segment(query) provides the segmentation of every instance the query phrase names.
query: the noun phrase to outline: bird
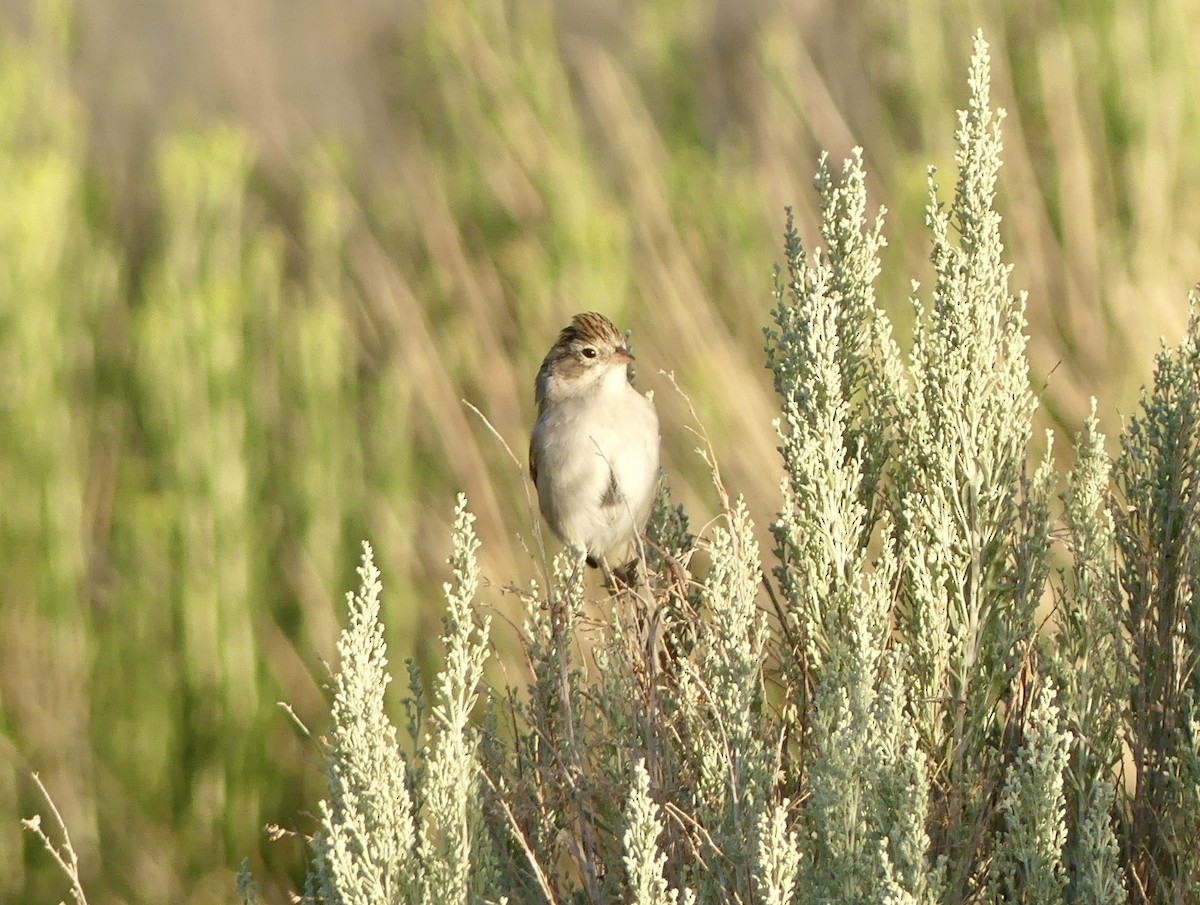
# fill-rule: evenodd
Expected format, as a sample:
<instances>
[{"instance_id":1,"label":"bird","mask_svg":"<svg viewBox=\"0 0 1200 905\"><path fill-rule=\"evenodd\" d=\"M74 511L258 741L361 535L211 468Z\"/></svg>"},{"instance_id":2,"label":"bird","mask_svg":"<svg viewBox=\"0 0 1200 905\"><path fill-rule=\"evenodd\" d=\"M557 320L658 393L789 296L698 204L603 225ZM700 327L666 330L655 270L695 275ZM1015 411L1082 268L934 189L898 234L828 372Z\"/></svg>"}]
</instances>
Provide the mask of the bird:
<instances>
[{"instance_id":1,"label":"bird","mask_svg":"<svg viewBox=\"0 0 1200 905\"><path fill-rule=\"evenodd\" d=\"M638 540L650 515L659 480L659 424L653 401L633 388L628 367L635 360L623 336L608 317L596 312L577 313L562 331L540 365L535 384L537 415L530 437L529 472L538 496L540 511L554 535L592 567L619 568L638 557Z\"/></svg>"}]
</instances>

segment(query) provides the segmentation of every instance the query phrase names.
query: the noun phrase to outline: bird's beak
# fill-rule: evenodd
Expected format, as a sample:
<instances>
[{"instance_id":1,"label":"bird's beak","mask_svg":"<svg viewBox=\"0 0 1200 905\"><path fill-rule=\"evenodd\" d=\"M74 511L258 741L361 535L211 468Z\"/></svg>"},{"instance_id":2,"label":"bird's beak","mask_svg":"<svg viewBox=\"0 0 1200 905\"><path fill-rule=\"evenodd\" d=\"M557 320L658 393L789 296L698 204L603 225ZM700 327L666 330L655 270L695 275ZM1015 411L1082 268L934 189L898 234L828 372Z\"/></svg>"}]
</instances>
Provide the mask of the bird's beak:
<instances>
[{"instance_id":1,"label":"bird's beak","mask_svg":"<svg viewBox=\"0 0 1200 905\"><path fill-rule=\"evenodd\" d=\"M621 347L616 349L611 357L611 361L615 364L635 362L635 356L625 348Z\"/></svg>"}]
</instances>

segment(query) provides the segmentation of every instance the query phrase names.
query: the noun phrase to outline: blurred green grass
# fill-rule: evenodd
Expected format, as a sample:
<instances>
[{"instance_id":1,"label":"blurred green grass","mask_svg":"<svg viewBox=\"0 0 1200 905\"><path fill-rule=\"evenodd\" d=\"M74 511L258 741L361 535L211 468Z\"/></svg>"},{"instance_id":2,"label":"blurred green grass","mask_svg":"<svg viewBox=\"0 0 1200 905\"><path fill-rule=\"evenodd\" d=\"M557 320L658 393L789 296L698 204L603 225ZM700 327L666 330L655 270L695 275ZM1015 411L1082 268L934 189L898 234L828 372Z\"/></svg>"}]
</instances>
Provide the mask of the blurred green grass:
<instances>
[{"instance_id":1,"label":"blurred green grass","mask_svg":"<svg viewBox=\"0 0 1200 905\"><path fill-rule=\"evenodd\" d=\"M1158 336L1182 331L1187 286L1200 275L1200 4L1036 2L796 4L754 3L499 4L450 0L399 9L361 0L331 19L316 3L203 4L191 19L181 3L139 21L134 3L16 4L0 54L0 456L0 865L0 901L58 901L64 884L16 821L37 808L26 774L40 770L72 829L92 901L229 901L235 864L249 853L273 900L299 867L300 845L262 841L263 822L292 823L319 795L315 758L274 703L285 698L319 730L325 669L360 538L370 538L388 582L387 617L394 652L430 661L454 491L465 490L478 517L487 574L499 584L528 573L529 516L513 464L460 400L477 404L520 455L532 414L531 381L545 348L572 312L598 307L632 330L642 388L656 390L672 487L700 524L714 509L683 405L657 371L674 371L712 436L728 486L744 493L762 525L773 510L780 471L761 346L785 205L794 205L805 241L816 239L810 178L820 148L839 156L862 144L875 200L891 209L880 294L906 334L911 278L927 276L924 165L936 162L949 183L954 107L962 102L970 33L981 24L994 48L994 98L1009 110L1001 202L1016 285L1030 289L1031 376L1048 427L1075 432L1094 394L1110 437L1147 377Z\"/></svg>"}]
</instances>

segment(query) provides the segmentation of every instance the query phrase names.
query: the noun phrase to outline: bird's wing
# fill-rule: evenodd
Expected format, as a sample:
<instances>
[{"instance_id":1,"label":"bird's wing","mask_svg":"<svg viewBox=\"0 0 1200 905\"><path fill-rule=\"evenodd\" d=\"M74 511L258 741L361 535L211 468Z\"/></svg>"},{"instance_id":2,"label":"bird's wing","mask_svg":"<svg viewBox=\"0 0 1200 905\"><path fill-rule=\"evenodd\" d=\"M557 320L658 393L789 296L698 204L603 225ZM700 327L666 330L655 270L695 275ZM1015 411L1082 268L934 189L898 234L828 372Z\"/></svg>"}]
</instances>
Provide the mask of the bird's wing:
<instances>
[{"instance_id":1,"label":"bird's wing","mask_svg":"<svg viewBox=\"0 0 1200 905\"><path fill-rule=\"evenodd\" d=\"M536 450L533 437L531 435L528 455L529 473L532 482L536 489L537 483L537 459Z\"/></svg>"},{"instance_id":2,"label":"bird's wing","mask_svg":"<svg viewBox=\"0 0 1200 905\"><path fill-rule=\"evenodd\" d=\"M609 480L600 501L600 507L607 508L623 504L624 498L618 485L615 473L610 466L609 471Z\"/></svg>"}]
</instances>

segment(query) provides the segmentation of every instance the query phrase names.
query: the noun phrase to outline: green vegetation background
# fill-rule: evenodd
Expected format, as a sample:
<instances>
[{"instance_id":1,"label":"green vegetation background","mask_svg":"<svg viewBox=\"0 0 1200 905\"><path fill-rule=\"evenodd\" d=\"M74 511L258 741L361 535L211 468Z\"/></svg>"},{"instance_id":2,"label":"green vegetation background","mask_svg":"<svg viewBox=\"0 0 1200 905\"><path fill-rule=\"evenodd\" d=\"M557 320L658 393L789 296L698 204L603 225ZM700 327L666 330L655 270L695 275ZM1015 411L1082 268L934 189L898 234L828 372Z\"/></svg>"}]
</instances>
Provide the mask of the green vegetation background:
<instances>
[{"instance_id":1,"label":"green vegetation background","mask_svg":"<svg viewBox=\"0 0 1200 905\"><path fill-rule=\"evenodd\" d=\"M715 510L682 404L658 370L673 371L710 432L729 486L743 492L761 525L775 509L780 471L762 340L785 205L794 205L807 244L816 235L810 177L821 148L840 158L861 144L876 201L890 208L881 291L903 333L912 278L926 279L925 164L948 164L972 31L981 25L993 47L993 98L1009 110L1000 201L1016 286L1029 289L1031 381L1051 428L1078 431L1093 394L1110 437L1147 377L1160 334L1174 342L1186 322L1186 291L1200 269L1200 2L1155 2L670 2L283 2L180 4L8 2L0 46L0 857L0 902L58 902L66 886L18 818L40 809L27 774L40 771L71 830L91 902L230 902L235 865L249 852L268 899L298 875L300 843L264 841L263 823L293 825L321 794L316 758L275 703L286 698L309 725L323 726L326 669L361 538L370 538L388 585L384 611L393 652L428 663L436 635L455 490L467 491L492 581L528 576L529 515L515 468L461 399L475 403L519 452L532 416L532 375L555 332L575 310L600 309L633 332L641 388L656 390L672 487L700 524Z\"/></svg>"}]
</instances>

